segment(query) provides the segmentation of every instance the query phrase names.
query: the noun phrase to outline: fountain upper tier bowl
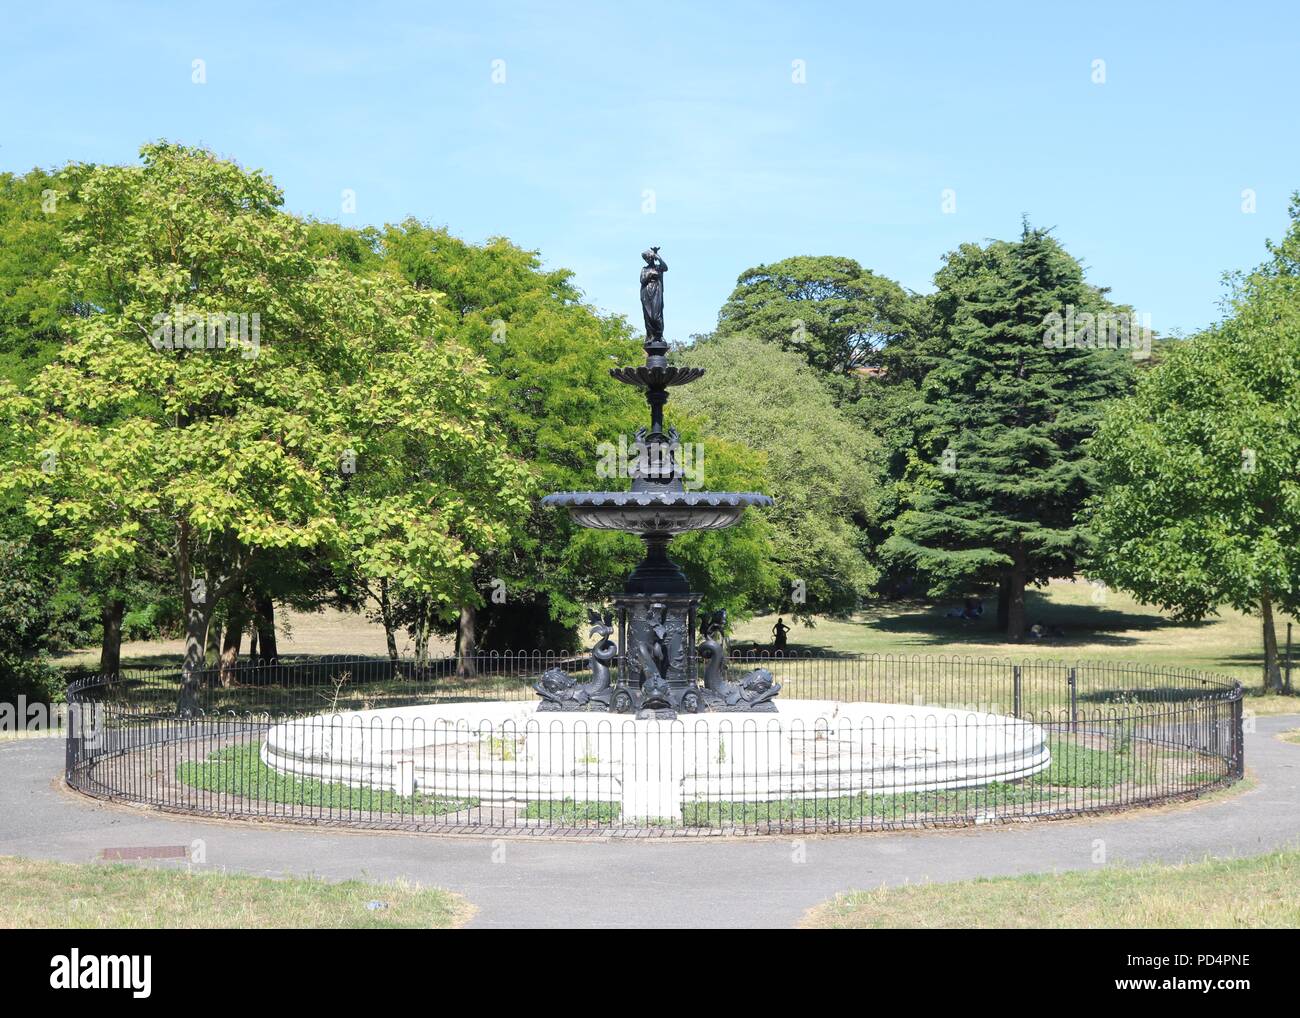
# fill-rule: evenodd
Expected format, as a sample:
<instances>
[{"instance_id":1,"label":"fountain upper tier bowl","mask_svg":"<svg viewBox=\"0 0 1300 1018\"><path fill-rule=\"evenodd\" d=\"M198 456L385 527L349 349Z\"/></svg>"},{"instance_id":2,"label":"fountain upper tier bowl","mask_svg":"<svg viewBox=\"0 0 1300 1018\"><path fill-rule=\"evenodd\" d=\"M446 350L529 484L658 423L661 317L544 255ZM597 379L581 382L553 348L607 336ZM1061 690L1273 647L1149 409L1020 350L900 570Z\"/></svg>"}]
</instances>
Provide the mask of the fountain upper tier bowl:
<instances>
[{"instance_id":1,"label":"fountain upper tier bowl","mask_svg":"<svg viewBox=\"0 0 1300 1018\"><path fill-rule=\"evenodd\" d=\"M752 492L700 492L667 489L618 492L562 492L546 495L541 504L566 508L576 523L588 528L620 531L645 535L669 535L698 530L723 529L736 524L747 507L773 505L772 497Z\"/></svg>"},{"instance_id":2,"label":"fountain upper tier bowl","mask_svg":"<svg viewBox=\"0 0 1300 1018\"><path fill-rule=\"evenodd\" d=\"M645 389L663 388L688 384L702 377L706 369L685 366L649 364L611 369L610 375L619 381Z\"/></svg>"}]
</instances>

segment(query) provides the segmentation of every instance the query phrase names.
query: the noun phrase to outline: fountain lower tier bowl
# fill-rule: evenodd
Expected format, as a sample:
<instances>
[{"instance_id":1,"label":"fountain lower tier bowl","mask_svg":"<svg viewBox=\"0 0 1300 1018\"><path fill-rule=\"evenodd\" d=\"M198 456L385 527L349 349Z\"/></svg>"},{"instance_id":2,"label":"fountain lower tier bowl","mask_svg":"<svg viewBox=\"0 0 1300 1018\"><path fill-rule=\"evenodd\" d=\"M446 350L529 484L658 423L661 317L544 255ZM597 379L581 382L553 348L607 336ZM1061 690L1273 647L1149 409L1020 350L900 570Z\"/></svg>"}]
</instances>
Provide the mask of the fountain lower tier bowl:
<instances>
[{"instance_id":1,"label":"fountain lower tier bowl","mask_svg":"<svg viewBox=\"0 0 1300 1018\"><path fill-rule=\"evenodd\" d=\"M579 525L595 529L614 530L637 534L656 534L671 535L690 531L727 528L737 523L746 508L773 505L772 497L756 493L677 491L589 492L563 492L551 494L542 499L543 505L565 508Z\"/></svg>"},{"instance_id":2,"label":"fountain lower tier bowl","mask_svg":"<svg viewBox=\"0 0 1300 1018\"><path fill-rule=\"evenodd\" d=\"M780 703L775 714L694 714L669 722L595 713L539 713L531 703L494 701L401 707L300 718L272 727L261 749L262 760L276 771L302 778L396 792L476 800L485 805L514 807L522 814L529 804L564 801L619 803L623 820L679 820L689 804L820 799L974 787L1021 780L1048 768L1051 756L1040 726L997 714L907 705L793 700Z\"/></svg>"}]
</instances>

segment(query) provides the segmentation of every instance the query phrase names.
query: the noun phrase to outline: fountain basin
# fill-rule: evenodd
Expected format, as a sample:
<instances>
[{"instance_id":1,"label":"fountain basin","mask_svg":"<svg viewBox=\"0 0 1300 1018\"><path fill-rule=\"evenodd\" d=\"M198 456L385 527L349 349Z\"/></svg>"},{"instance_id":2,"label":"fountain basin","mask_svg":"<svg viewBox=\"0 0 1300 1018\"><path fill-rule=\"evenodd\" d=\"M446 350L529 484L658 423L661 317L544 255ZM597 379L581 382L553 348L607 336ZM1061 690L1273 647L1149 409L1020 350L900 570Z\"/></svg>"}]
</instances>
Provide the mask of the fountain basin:
<instances>
[{"instance_id":1,"label":"fountain basin","mask_svg":"<svg viewBox=\"0 0 1300 1018\"><path fill-rule=\"evenodd\" d=\"M579 525L594 529L614 530L643 535L671 535L697 530L722 529L735 525L747 507L773 505L773 498L758 493L710 492L694 492L678 490L601 492L561 492L548 495L541 500L543 505L565 508Z\"/></svg>"},{"instance_id":2,"label":"fountain basin","mask_svg":"<svg viewBox=\"0 0 1300 1018\"><path fill-rule=\"evenodd\" d=\"M271 728L261 751L262 760L275 770L303 778L416 794L476 799L485 804L522 807L534 802L618 802L624 819L678 819L685 804L700 802L761 802L968 788L1023 779L1048 768L1051 758L1040 726L1003 715L920 706L808 700L782 702L775 714L690 714L668 722L597 713L538 712L532 703L498 701L399 707L296 719Z\"/></svg>"}]
</instances>

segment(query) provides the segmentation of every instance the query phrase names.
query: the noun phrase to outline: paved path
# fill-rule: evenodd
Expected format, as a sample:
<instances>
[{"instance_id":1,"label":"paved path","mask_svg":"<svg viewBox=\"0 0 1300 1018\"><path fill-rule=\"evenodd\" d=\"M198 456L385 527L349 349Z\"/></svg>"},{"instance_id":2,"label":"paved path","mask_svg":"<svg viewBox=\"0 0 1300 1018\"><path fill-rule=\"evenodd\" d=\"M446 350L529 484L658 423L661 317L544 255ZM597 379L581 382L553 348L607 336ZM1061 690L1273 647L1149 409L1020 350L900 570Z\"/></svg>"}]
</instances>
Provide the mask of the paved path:
<instances>
[{"instance_id":1,"label":"paved path","mask_svg":"<svg viewBox=\"0 0 1300 1018\"><path fill-rule=\"evenodd\" d=\"M474 925L538 927L692 926L705 927L792 926L807 909L841 890L901 883L1091 868L1098 845L1104 843L1107 862L1180 861L1213 856L1249 855L1300 843L1300 745L1284 743L1273 736L1300 723L1300 716L1259 718L1257 732L1247 736L1247 763L1256 785L1251 791L1203 803L1132 812L1107 818L967 829L814 837L800 843L788 837L643 841L508 841L412 834L349 833L307 828L271 829L248 823L208 822L101 805L60 787L63 742L49 739L0 742L0 854L88 863L108 847L176 846L204 839L208 866L265 875L314 874L327 878L405 879L459 891L478 907Z\"/></svg>"}]
</instances>

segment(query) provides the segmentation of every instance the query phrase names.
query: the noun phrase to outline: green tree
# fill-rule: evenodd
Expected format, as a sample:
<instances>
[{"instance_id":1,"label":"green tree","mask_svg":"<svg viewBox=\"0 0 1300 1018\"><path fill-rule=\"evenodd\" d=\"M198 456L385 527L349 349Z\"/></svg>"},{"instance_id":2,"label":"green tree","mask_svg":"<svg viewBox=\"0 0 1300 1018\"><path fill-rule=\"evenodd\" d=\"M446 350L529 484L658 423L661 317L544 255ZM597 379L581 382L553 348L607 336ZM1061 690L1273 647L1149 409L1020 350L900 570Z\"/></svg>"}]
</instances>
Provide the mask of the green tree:
<instances>
[{"instance_id":1,"label":"green tree","mask_svg":"<svg viewBox=\"0 0 1300 1018\"><path fill-rule=\"evenodd\" d=\"M205 150L161 143L144 147L141 166L94 168L85 179L70 228L66 283L72 294L97 293L94 312L65 321L69 342L21 393L10 384L0 389L0 408L21 449L0 483L24 494L27 517L62 542L69 562L137 573L149 559L171 559L187 623L182 704L190 702L203 661L208 627L222 598L239 590L250 571L278 558L328 551L370 576L389 575L399 584L417 586L444 611L460 603L479 552L507 538L509 518L524 500L523 467L505 453L488 418L483 364L461 345L444 340L437 302L387 271L360 277L310 253L303 224L281 211L282 195L267 176L218 159ZM422 469L400 487L351 483L418 458Z\"/></svg>"},{"instance_id":2,"label":"green tree","mask_svg":"<svg viewBox=\"0 0 1300 1018\"><path fill-rule=\"evenodd\" d=\"M1281 244L1270 245L1271 259L1249 276L1235 278L1228 318L1193 339L1168 345L1164 360L1143 376L1134 395L1110 408L1092 448L1101 465L1102 492L1092 500L1090 525L1097 541L1089 570L1102 579L1184 619L1200 619L1225 604L1262 618L1266 686L1281 688L1273 610L1300 611L1300 317L1300 193L1292 200L1290 229Z\"/></svg>"},{"instance_id":3,"label":"green tree","mask_svg":"<svg viewBox=\"0 0 1300 1018\"><path fill-rule=\"evenodd\" d=\"M584 303L567 270L545 270L537 253L521 249L500 237L477 246L412 219L360 241L326 224L313 228L313 242L345 264L368 265L367 249L422 292L438 293L453 317L451 332L489 364L490 412L510 451L528 463L538 491L622 489L627 481L601 476L603 443L615 443L647 422L642 394L608 377L609 367L635 363L645 356L624 319L600 314ZM587 606L617 591L642 554L641 543L630 536L578 528L563 514L532 503L513 539L482 558L475 570L475 587L462 606L456 635L463 655L485 646L501 649L569 644ZM765 522L752 519L726 533L689 535L674 543L674 554L709 602L743 614L749 588L772 586ZM711 481L753 487L763 483L751 451L720 440L713 447ZM687 441L697 434L698 423L669 409ZM422 618L419 604L393 605L396 616Z\"/></svg>"},{"instance_id":4,"label":"green tree","mask_svg":"<svg viewBox=\"0 0 1300 1018\"><path fill-rule=\"evenodd\" d=\"M0 174L0 377L22 386L55 357L68 339L65 319L87 314L96 306L97 293L72 294L59 265L70 256L64 238L79 203L79 186L93 168L72 163L56 172L35 169L24 175ZM34 559L41 581L35 588L50 599L42 613L44 646L52 650L85 645L94 639L101 642L101 672L116 673L122 632L153 637L166 617L167 592L155 578L108 575L89 567L72 567L61 560L60 550L47 534L36 533L22 511L21 498L12 494L0 497L0 538L20 543ZM133 613L127 612L125 587L138 602ZM11 436L0 437L3 445Z\"/></svg>"},{"instance_id":5,"label":"green tree","mask_svg":"<svg viewBox=\"0 0 1300 1018\"><path fill-rule=\"evenodd\" d=\"M38 702L58 697L57 682L48 663L46 653L51 647L50 633L54 620L54 592L47 567L48 559L26 541L0 540L0 702L14 703L19 696L26 696Z\"/></svg>"},{"instance_id":6,"label":"green tree","mask_svg":"<svg viewBox=\"0 0 1300 1018\"><path fill-rule=\"evenodd\" d=\"M56 270L63 256L62 238L78 203L78 185L91 168L71 164L55 174L37 168L24 175L0 174L0 376L21 385L52 359L66 338L61 319L79 309Z\"/></svg>"},{"instance_id":7,"label":"green tree","mask_svg":"<svg viewBox=\"0 0 1300 1018\"><path fill-rule=\"evenodd\" d=\"M829 256L799 256L746 270L720 311L717 332L721 335L744 333L801 354L813 366L832 373L846 373L880 363L881 352L908 330L912 300L898 284L863 268L853 259Z\"/></svg>"},{"instance_id":8,"label":"green tree","mask_svg":"<svg viewBox=\"0 0 1300 1018\"><path fill-rule=\"evenodd\" d=\"M703 339L679 357L682 362L706 369L705 379L676 391L674 400L702 421L705 438L705 474L709 472L708 438L722 437L759 452L766 458L765 477L778 502L763 513L771 525L773 553L781 596L769 605L805 618L815 614L845 615L858 608L878 576L869 558L863 526L869 514L879 472L880 440L859 428L837 404L825 379L800 356L750 335L732 334ZM790 600L796 588L801 599Z\"/></svg>"},{"instance_id":9,"label":"green tree","mask_svg":"<svg viewBox=\"0 0 1300 1018\"><path fill-rule=\"evenodd\" d=\"M1018 241L965 246L950 256L936 278L938 292L932 299L937 333L927 347L928 369L921 384L916 426L921 439L910 461L904 511L897 518L884 552L923 573L934 593L969 592L995 583L999 590L999 621L1011 640L1021 639L1026 628L1024 593L1027 584L1072 574L1087 545L1087 533L1074 517L1097 487L1096 466L1085 447L1107 402L1127 392L1133 372L1129 351L1093 348L1090 336L1078 336L1078 345L1049 346L1056 320L1110 310L1102 292L1086 283L1080 266L1045 230L1026 227Z\"/></svg>"}]
</instances>

